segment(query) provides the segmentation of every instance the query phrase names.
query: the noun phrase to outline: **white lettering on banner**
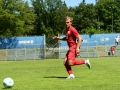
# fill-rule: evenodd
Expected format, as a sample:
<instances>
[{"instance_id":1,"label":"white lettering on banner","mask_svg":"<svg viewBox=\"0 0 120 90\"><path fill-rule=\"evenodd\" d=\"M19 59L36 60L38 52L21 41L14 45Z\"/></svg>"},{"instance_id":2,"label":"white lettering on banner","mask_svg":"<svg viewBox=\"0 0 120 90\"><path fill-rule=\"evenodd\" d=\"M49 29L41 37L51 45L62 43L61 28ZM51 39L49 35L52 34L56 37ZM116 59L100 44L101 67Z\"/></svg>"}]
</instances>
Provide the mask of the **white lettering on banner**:
<instances>
[{"instance_id":1,"label":"white lettering on banner","mask_svg":"<svg viewBox=\"0 0 120 90\"><path fill-rule=\"evenodd\" d=\"M86 43L88 41L84 39L83 38L83 42Z\"/></svg>"},{"instance_id":2,"label":"white lettering on banner","mask_svg":"<svg viewBox=\"0 0 120 90\"><path fill-rule=\"evenodd\" d=\"M84 39L83 42L86 43L88 42L87 39ZM96 39L95 41L91 41L94 42L98 42Z\"/></svg>"},{"instance_id":3,"label":"white lettering on banner","mask_svg":"<svg viewBox=\"0 0 120 90\"><path fill-rule=\"evenodd\" d=\"M17 43L22 44L33 44L35 42L32 40L26 40L28 41L24 40L26 41L20 41Z\"/></svg>"},{"instance_id":4,"label":"white lettering on banner","mask_svg":"<svg viewBox=\"0 0 120 90\"><path fill-rule=\"evenodd\" d=\"M110 41L109 40L111 39L102 37L100 38L100 42Z\"/></svg>"},{"instance_id":5,"label":"white lettering on banner","mask_svg":"<svg viewBox=\"0 0 120 90\"><path fill-rule=\"evenodd\" d=\"M106 41L109 41L109 38L105 38Z\"/></svg>"},{"instance_id":6,"label":"white lettering on banner","mask_svg":"<svg viewBox=\"0 0 120 90\"><path fill-rule=\"evenodd\" d=\"M94 42L98 42L96 39Z\"/></svg>"}]
</instances>

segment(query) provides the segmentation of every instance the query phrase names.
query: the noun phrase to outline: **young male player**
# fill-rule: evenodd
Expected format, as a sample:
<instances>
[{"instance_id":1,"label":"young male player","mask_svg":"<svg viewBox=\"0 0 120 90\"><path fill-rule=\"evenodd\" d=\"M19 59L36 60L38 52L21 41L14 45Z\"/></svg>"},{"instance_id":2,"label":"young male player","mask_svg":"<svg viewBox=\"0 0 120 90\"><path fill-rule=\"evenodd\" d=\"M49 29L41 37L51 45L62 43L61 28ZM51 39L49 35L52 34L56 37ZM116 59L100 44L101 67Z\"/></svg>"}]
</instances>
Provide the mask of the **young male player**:
<instances>
[{"instance_id":1,"label":"young male player","mask_svg":"<svg viewBox=\"0 0 120 90\"><path fill-rule=\"evenodd\" d=\"M66 22L66 28L67 26L66 31L66 37L61 38L56 36L53 37L53 40L66 40L68 45L69 49L67 52L66 56L64 60L64 64L67 71L69 75L67 78L67 79L74 78L75 78L75 77L71 68L71 66L78 65L86 64L90 70L91 66L90 63L88 59L86 60L76 60L77 53L78 55L80 51L80 48L79 50L82 40L82 39L78 32L77 31L72 25L73 18L67 16L66 19L65 24ZM77 42L75 41L78 40Z\"/></svg>"},{"instance_id":2,"label":"young male player","mask_svg":"<svg viewBox=\"0 0 120 90\"><path fill-rule=\"evenodd\" d=\"M111 46L110 48L112 56L113 58L114 56L114 50L115 50L114 46Z\"/></svg>"}]
</instances>

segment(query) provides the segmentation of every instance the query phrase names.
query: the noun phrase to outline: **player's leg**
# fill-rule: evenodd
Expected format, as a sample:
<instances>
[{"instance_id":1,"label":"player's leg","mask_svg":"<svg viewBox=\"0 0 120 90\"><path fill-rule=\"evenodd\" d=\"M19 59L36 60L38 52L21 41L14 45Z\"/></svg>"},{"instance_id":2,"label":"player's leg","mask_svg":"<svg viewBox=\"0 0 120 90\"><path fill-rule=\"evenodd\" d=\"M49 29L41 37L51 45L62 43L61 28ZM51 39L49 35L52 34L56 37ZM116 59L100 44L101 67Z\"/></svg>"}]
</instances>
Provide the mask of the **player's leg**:
<instances>
[{"instance_id":1,"label":"player's leg","mask_svg":"<svg viewBox=\"0 0 120 90\"><path fill-rule=\"evenodd\" d=\"M65 64L64 64L67 71L69 75L67 78L67 79L74 78L76 77L74 75L72 69L70 65L68 65L68 60L66 60Z\"/></svg>"},{"instance_id":2,"label":"player's leg","mask_svg":"<svg viewBox=\"0 0 120 90\"><path fill-rule=\"evenodd\" d=\"M114 51L112 51L112 58L114 55Z\"/></svg>"},{"instance_id":3,"label":"player's leg","mask_svg":"<svg viewBox=\"0 0 120 90\"><path fill-rule=\"evenodd\" d=\"M75 77L72 71L71 66L78 65L86 64L90 70L90 63L88 59L86 60L78 60L74 59L76 58L76 51L77 50L73 49L68 51L64 60L64 64L69 75L67 78L67 79L74 78L75 78Z\"/></svg>"},{"instance_id":4,"label":"player's leg","mask_svg":"<svg viewBox=\"0 0 120 90\"><path fill-rule=\"evenodd\" d=\"M88 59L84 60L77 60L75 59L77 55L76 53L76 49L73 49L69 52L68 57L68 65L70 66L79 65L86 64L90 70L91 66L90 63Z\"/></svg>"},{"instance_id":5,"label":"player's leg","mask_svg":"<svg viewBox=\"0 0 120 90\"><path fill-rule=\"evenodd\" d=\"M76 62L78 61L74 59L76 58L76 53L75 49L72 49L68 51L66 55L66 57L64 61L64 64L69 75L67 78L67 79L74 78L75 78L75 77L72 71L71 66L75 65L74 64L74 62L78 64L79 64L82 62L82 63L85 63L83 60L83 62L82 61L81 59L80 62Z\"/></svg>"},{"instance_id":6,"label":"player's leg","mask_svg":"<svg viewBox=\"0 0 120 90\"><path fill-rule=\"evenodd\" d=\"M73 74L72 69L70 65L68 65L68 61L66 56L64 60L64 65L69 75L72 74Z\"/></svg>"},{"instance_id":7,"label":"player's leg","mask_svg":"<svg viewBox=\"0 0 120 90\"><path fill-rule=\"evenodd\" d=\"M69 65L73 66L78 65L86 64L89 69L91 68L91 67L90 63L88 59L84 60L72 60L72 65L69 59Z\"/></svg>"},{"instance_id":8,"label":"player's leg","mask_svg":"<svg viewBox=\"0 0 120 90\"><path fill-rule=\"evenodd\" d=\"M68 59L69 51L68 51L64 60L64 65L69 75L67 78L67 79L74 78L75 78L75 77L72 70L71 66L68 64Z\"/></svg>"}]
</instances>

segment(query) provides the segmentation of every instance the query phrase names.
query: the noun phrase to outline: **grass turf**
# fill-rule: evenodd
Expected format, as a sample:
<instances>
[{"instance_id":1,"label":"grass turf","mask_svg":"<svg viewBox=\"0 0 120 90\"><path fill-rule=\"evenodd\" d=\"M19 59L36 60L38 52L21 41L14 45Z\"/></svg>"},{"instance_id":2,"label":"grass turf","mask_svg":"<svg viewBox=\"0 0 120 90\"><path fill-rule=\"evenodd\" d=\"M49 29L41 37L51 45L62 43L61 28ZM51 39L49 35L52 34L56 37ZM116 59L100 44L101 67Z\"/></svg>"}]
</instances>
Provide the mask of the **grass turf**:
<instances>
[{"instance_id":1,"label":"grass turf","mask_svg":"<svg viewBox=\"0 0 120 90\"><path fill-rule=\"evenodd\" d=\"M74 73L76 77L77 78L73 79L66 80L66 78L68 75L63 65L63 60L59 59L47 60L43 60L17 61L1 61L0 64L0 79L1 83L0 86L0 90L8 90L6 89L5 89L2 82L5 77L12 77L15 83L13 87L9 89L14 90L120 90L120 58L118 57L104 57L102 58L90 58L90 60L92 67L90 70L86 67L86 65L77 66L73 66L72 68Z\"/></svg>"}]
</instances>

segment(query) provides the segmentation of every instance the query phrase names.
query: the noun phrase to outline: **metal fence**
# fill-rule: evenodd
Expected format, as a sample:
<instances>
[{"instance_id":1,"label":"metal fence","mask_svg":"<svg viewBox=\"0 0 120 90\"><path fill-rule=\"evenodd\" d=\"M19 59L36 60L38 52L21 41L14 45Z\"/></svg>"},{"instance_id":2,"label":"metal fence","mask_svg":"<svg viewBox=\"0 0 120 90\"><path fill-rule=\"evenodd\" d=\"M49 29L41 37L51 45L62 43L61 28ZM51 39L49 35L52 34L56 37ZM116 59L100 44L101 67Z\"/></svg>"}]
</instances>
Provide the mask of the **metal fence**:
<instances>
[{"instance_id":1,"label":"metal fence","mask_svg":"<svg viewBox=\"0 0 120 90\"><path fill-rule=\"evenodd\" d=\"M105 45L101 46L82 46L80 49L80 54L78 56L79 59L80 57L83 58L88 58L101 57L106 57L113 56L111 54L110 47L113 45ZM68 47L67 46L63 46L59 48L59 58L64 58L68 49ZM120 55L120 46L119 44L116 48L115 46L115 51L114 56L119 57Z\"/></svg>"},{"instance_id":2,"label":"metal fence","mask_svg":"<svg viewBox=\"0 0 120 90\"><path fill-rule=\"evenodd\" d=\"M46 52L45 53L46 49L45 51L46 44L45 39L45 35L43 36L34 36L18 37L12 37L4 38L0 38L0 60L37 60L44 59L46 55L45 56Z\"/></svg>"},{"instance_id":3,"label":"metal fence","mask_svg":"<svg viewBox=\"0 0 120 90\"><path fill-rule=\"evenodd\" d=\"M111 56L110 46L111 48L111 46L115 46L115 41L116 40L114 40L116 36L120 35L120 33L112 33L110 34L95 34L91 35L87 34L81 35L81 36L83 40L82 45L81 43L80 53L78 57L102 57ZM59 58L64 58L66 53L68 49L66 41L62 41L62 40L58 43L60 43L59 48ZM115 47L115 56L120 56L120 45L116 46L118 47ZM65 37L65 35L58 35L61 37Z\"/></svg>"},{"instance_id":4,"label":"metal fence","mask_svg":"<svg viewBox=\"0 0 120 90\"><path fill-rule=\"evenodd\" d=\"M46 44L45 40L45 36L39 37L42 39L40 40L36 35L34 39L31 39L34 37L28 38L26 36L26 39L21 40L21 37L20 40L17 40L17 38L8 39L10 38L0 39L0 45L1 47L5 47L3 46L6 45L6 47L15 46L14 44L17 44L15 45L20 47L18 48L8 48L0 49L0 60L30 60L34 60L49 59L56 58L54 59L60 58L64 58L68 49L68 47L64 41L59 41L55 44L52 46ZM112 38L108 38L107 34L105 38L103 37L99 39L98 38L96 43L96 40L88 42L91 39L87 39L83 38L84 41L83 42L80 49L80 53L78 57L78 58L81 57L85 58L94 57L107 57L111 56L111 54L110 47L114 45L113 39ZM120 45L118 45L115 49L115 56L119 57L120 55ZM109 41L113 44L108 44L110 43L108 41ZM101 42L99 46L98 42ZM106 42L108 42L109 43L103 44ZM34 42L37 42L37 44L35 43L34 45ZM10 44L7 43L10 42Z\"/></svg>"},{"instance_id":5,"label":"metal fence","mask_svg":"<svg viewBox=\"0 0 120 90\"><path fill-rule=\"evenodd\" d=\"M51 59L56 59L60 58L58 59L64 58L68 49L68 47L67 46L61 47L57 46L59 45L57 43L55 47L51 47L43 48L43 45L41 49L40 47L38 48L29 48L13 49L6 49L0 50L0 60L4 60L8 61L12 60L16 61L17 60L36 60ZM108 57L112 56L111 54L110 47L113 45L107 45L103 46L86 46L88 47L84 46L84 47L82 46L80 50L80 53L77 58L87 58L102 57ZM115 49L115 55L113 56L119 57L120 55L120 45L118 45Z\"/></svg>"},{"instance_id":6,"label":"metal fence","mask_svg":"<svg viewBox=\"0 0 120 90\"><path fill-rule=\"evenodd\" d=\"M14 61L19 60L38 60L46 58L45 57L45 51L43 47L43 45L41 49L40 47L38 48L28 48L14 49L8 49L0 50L0 60L8 60L6 61L11 60L16 60Z\"/></svg>"}]
</instances>

